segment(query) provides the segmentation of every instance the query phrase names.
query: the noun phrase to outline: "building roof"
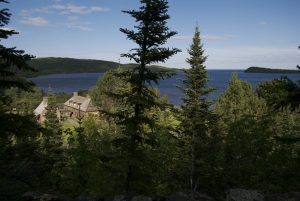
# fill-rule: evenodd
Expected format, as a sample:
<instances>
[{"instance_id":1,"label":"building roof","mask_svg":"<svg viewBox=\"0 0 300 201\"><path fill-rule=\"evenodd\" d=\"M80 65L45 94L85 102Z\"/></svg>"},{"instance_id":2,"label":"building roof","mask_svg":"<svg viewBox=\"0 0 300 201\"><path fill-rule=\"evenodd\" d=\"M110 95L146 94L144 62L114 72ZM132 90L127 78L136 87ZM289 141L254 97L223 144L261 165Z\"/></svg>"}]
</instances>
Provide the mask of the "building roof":
<instances>
[{"instance_id":1,"label":"building roof","mask_svg":"<svg viewBox=\"0 0 300 201\"><path fill-rule=\"evenodd\" d=\"M39 105L34 111L34 115L37 116L42 114L46 109L48 105L48 98L46 97L44 97L42 101Z\"/></svg>"},{"instance_id":2,"label":"building roof","mask_svg":"<svg viewBox=\"0 0 300 201\"><path fill-rule=\"evenodd\" d=\"M78 109L78 111L80 106L80 110L86 112L91 112L98 111L98 108L95 106L93 104L90 97L85 97L77 95L77 93L74 93L72 97L67 101L63 104L66 106L70 107L74 109Z\"/></svg>"}]
</instances>

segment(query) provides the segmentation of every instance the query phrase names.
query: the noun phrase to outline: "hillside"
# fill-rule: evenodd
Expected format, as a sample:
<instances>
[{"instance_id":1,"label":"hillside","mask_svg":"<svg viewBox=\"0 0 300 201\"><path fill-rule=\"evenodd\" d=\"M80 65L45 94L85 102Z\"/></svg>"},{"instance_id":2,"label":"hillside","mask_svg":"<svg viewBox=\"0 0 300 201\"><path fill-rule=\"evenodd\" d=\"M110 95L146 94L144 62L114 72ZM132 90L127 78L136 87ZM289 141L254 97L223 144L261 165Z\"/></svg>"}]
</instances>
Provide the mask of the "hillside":
<instances>
[{"instance_id":1,"label":"hillside","mask_svg":"<svg viewBox=\"0 0 300 201\"><path fill-rule=\"evenodd\" d=\"M105 72L109 70L118 68L120 63L110 61L98 60L84 59L64 58L50 57L47 58L40 58L32 59L29 63L31 66L38 70L37 72L26 73L26 76L31 77L42 75L54 74L67 73L86 73L101 72ZM178 71L175 69L168 68L166 67L158 66L150 66L154 71L173 72ZM133 68L137 64L121 64L121 67L129 68Z\"/></svg>"},{"instance_id":2,"label":"hillside","mask_svg":"<svg viewBox=\"0 0 300 201\"><path fill-rule=\"evenodd\" d=\"M300 73L300 71L299 70L295 70L281 69L263 68L265 67L250 67L248 68L243 72L248 73L278 73L289 74Z\"/></svg>"}]
</instances>

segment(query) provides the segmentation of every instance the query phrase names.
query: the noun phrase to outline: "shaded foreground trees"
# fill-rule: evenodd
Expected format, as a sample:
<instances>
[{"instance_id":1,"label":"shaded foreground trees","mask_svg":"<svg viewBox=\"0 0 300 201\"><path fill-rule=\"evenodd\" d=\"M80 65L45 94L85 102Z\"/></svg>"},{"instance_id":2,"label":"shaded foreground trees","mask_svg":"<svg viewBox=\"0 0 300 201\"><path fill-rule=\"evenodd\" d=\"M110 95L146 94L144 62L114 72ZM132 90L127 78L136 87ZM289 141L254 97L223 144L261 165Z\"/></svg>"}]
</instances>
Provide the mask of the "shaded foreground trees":
<instances>
[{"instance_id":1,"label":"shaded foreground trees","mask_svg":"<svg viewBox=\"0 0 300 201\"><path fill-rule=\"evenodd\" d=\"M26 63L32 56L25 54L23 50L18 50L14 47L9 49L0 43L0 182L0 200L14 200L14 195L13 191L17 192L23 188L27 188L33 185L33 183L29 181L37 179L38 171L34 171L37 166L35 166L35 162L29 159L37 157L34 153L36 148L36 144L34 139L38 134L39 129L34 120L27 116L12 113L10 107L11 98L5 94L5 90L11 87L18 87L25 90L31 90L32 83L27 81L18 75L18 72L22 70L32 70ZM16 31L6 28L9 22L11 14L8 9L0 9L0 42L17 33ZM8 1L0 0L1 7Z\"/></svg>"},{"instance_id":2,"label":"shaded foreground trees","mask_svg":"<svg viewBox=\"0 0 300 201\"><path fill-rule=\"evenodd\" d=\"M43 189L50 187L42 178L46 178L51 169L46 159L45 154L42 150L39 138L43 130L36 122L31 111L30 113L26 110L33 106L27 101L14 100L18 95L11 92L15 92L22 94L26 93L19 90L32 91L33 83L27 80L19 74L22 71L34 70L27 63L33 56L25 54L23 50L17 50L16 47L8 48L1 44L0 45L0 131L0 199L5 201L8 200L17 200L24 191L36 188ZM8 9L0 9L0 38L1 42L14 34L19 34L15 31L7 28L11 15ZM1 8L4 3L8 1L0 0ZM6 91L12 87L17 87L17 89L10 89L10 93ZM24 107L17 107L25 102ZM19 103L15 102L20 101Z\"/></svg>"},{"instance_id":3,"label":"shaded foreground trees","mask_svg":"<svg viewBox=\"0 0 300 201\"><path fill-rule=\"evenodd\" d=\"M20 96L11 95L20 89L7 89L11 86L29 89L30 84L12 84L6 80L17 80L23 83L23 79L16 79L17 73L6 73L8 64L21 69L27 57L10 56L18 61L5 59L8 54L3 47L1 87L0 93L3 99L11 98L11 105L2 100L0 114L0 200L18 200L25 191L55 192L75 196L86 194L116 195L120 194L135 195L140 194L162 196L177 191L203 192L222 200L225 191L231 188L249 188L269 192L299 191L299 141L290 140L300 137L300 117L299 108L295 107L291 109L288 101L281 110L274 110L270 101L284 94L289 85L282 85L279 91L274 90L275 80L257 89L259 97L255 94L249 83L239 80L237 75L233 75L226 90L213 105L206 97L213 90L207 85L208 79L204 63L206 59L197 27L187 61L192 68L184 72L182 91L186 94L181 108L168 107L168 101L160 96L158 91L153 86L166 74L151 72L147 66L152 63L162 62L180 50L160 47L176 32L169 31L166 26L167 14L167 0L143 0L139 11L125 11L135 18L138 23L137 30L120 29L139 46L129 53L124 55L136 61L139 65L131 71L120 69L108 72L97 84L90 94L97 105L101 106L103 114L102 119L84 118L80 128L59 123L55 117L55 106L50 104L45 125L39 126L25 108L38 103L19 100ZM41 97L41 92L32 93L24 92L24 96ZM2 10L4 23L8 21L9 15L6 10ZM17 107L19 112L13 112L12 107ZM2 34L5 30L0 29Z\"/></svg>"},{"instance_id":4,"label":"shaded foreground trees","mask_svg":"<svg viewBox=\"0 0 300 201\"><path fill-rule=\"evenodd\" d=\"M281 192L296 191L300 188L296 181L299 176L299 172L294 169L300 167L297 163L299 159L299 144L295 143L285 144L277 140L278 136L282 138L293 136L299 136L300 130L298 118L300 117L298 112L292 110L288 107L281 111L274 112L267 104L267 100L261 98L255 95L249 83L237 79L237 75L233 75L230 81L227 89L220 97L216 105L216 113L220 116L219 125L222 129L221 133L223 140L223 162L222 167L224 171L223 175L226 188L239 188L258 189L268 192Z\"/></svg>"},{"instance_id":5,"label":"shaded foreground trees","mask_svg":"<svg viewBox=\"0 0 300 201\"><path fill-rule=\"evenodd\" d=\"M257 91L258 95L266 100L271 109L279 110L289 105L289 106L292 110L297 109L300 105L300 98L299 94L300 89L300 85L286 77L281 77L283 78L275 79L268 81L263 82L258 86Z\"/></svg>"},{"instance_id":6,"label":"shaded foreground trees","mask_svg":"<svg viewBox=\"0 0 300 201\"><path fill-rule=\"evenodd\" d=\"M196 152L196 160L194 178L198 179L198 184L194 190L206 193L219 199L224 198L224 192L231 188L257 189L266 192L283 192L296 191L300 188L297 179L299 175L299 144L278 142L277 137L299 136L300 132L299 125L299 112L287 109L276 112L269 109L265 100L255 95L250 84L238 79L237 75L233 75L226 91L220 97L215 106L210 108L208 114L212 113L214 122L205 122L209 130L199 129L199 133L206 131L207 136L198 138L194 148L203 152ZM124 136L124 131L117 121L110 119L98 121L88 117L83 123L84 140L79 140L76 133L72 134L66 150L68 154L67 171L63 171L64 183L60 188L61 192L67 193L72 195L85 194L115 195L124 193L124 181L126 181L126 162L132 160L119 146L120 141ZM152 117L154 122L152 126L145 125L143 129L155 139L155 144L146 144L141 148L144 161L141 167L144 172L138 172L142 177L135 177L135 194L156 195L163 196L175 191L190 191L191 149L191 138L183 135L187 130L183 127L184 111L155 107L144 112L147 117ZM130 90L130 85L121 85L115 81L119 79L116 75L117 73L110 72L100 79L111 80L107 82L99 81L96 89L104 90L99 95L104 98L109 91L113 93ZM131 110L122 99L115 99L115 104L101 102L102 106L113 112ZM79 171L85 175L84 187L78 179L79 170L75 158L85 158L86 162ZM79 141L86 143L84 147L79 147ZM157 99L156 101L165 104L165 99ZM97 94L93 100L97 101ZM194 118L197 124L198 118Z\"/></svg>"},{"instance_id":7,"label":"shaded foreground trees","mask_svg":"<svg viewBox=\"0 0 300 201\"><path fill-rule=\"evenodd\" d=\"M22 50L18 50L16 47L8 48L0 43L0 200L19 200L22 193L35 189L41 190L50 189L56 189L58 172L55 166L65 160L57 156L61 154L57 151L61 146L62 141L53 134L58 134L53 129L56 125L52 127L47 126L43 128L37 124L36 120L33 116L32 109L36 107L42 95L41 93L33 89L33 83L22 76L22 71L35 71L27 63L33 56L27 54ZM7 28L11 15L8 9L0 9L0 42L17 33L16 31ZM1 7L8 2L4 0L0 0Z\"/></svg>"}]
</instances>

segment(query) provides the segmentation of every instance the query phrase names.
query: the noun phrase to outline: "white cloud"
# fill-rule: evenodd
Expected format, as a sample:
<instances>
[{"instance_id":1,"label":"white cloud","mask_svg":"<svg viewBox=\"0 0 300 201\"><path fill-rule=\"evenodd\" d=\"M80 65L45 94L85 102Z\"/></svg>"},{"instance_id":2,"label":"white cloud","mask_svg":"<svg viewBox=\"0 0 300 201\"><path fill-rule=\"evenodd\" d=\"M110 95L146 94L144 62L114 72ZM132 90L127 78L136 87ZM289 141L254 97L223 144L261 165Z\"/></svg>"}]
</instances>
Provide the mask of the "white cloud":
<instances>
[{"instance_id":1,"label":"white cloud","mask_svg":"<svg viewBox=\"0 0 300 201\"><path fill-rule=\"evenodd\" d=\"M221 36L215 35L203 35L203 36L202 38L206 40L230 40L236 38L236 36L232 35L225 35Z\"/></svg>"},{"instance_id":2,"label":"white cloud","mask_svg":"<svg viewBox=\"0 0 300 201\"><path fill-rule=\"evenodd\" d=\"M172 38L172 39L181 40L192 40L193 36L191 35L178 35L173 37Z\"/></svg>"},{"instance_id":3,"label":"white cloud","mask_svg":"<svg viewBox=\"0 0 300 201\"><path fill-rule=\"evenodd\" d=\"M92 28L88 26L78 24L70 23L68 24L66 24L68 28L72 28L77 29L83 31L93 31L93 28Z\"/></svg>"},{"instance_id":4,"label":"white cloud","mask_svg":"<svg viewBox=\"0 0 300 201\"><path fill-rule=\"evenodd\" d=\"M68 16L67 20L70 21L78 21L79 19L79 17L77 16Z\"/></svg>"},{"instance_id":5,"label":"white cloud","mask_svg":"<svg viewBox=\"0 0 300 201\"><path fill-rule=\"evenodd\" d=\"M28 10L21 10L21 11L20 15L24 17L26 17L30 16L30 11Z\"/></svg>"},{"instance_id":6,"label":"white cloud","mask_svg":"<svg viewBox=\"0 0 300 201\"><path fill-rule=\"evenodd\" d=\"M48 26L49 22L44 18L40 17L35 17L32 15L39 14L56 14L67 15L66 22L54 22L53 26L54 25L61 25L65 26L69 28L77 29L83 31L91 31L94 29L90 26L90 22L82 22L78 17L69 15L80 15L93 13L106 12L110 10L107 8L96 6L82 6L74 4L61 4L62 1L58 0L50 0L56 2L55 4L43 7L30 9L31 10L22 10L20 14L23 17L20 21L21 23L30 25L35 26Z\"/></svg>"},{"instance_id":7,"label":"white cloud","mask_svg":"<svg viewBox=\"0 0 300 201\"><path fill-rule=\"evenodd\" d=\"M38 27L47 26L49 25L49 23L45 18L41 17L25 17L19 21L23 24L25 24L35 26L40 26Z\"/></svg>"},{"instance_id":8,"label":"white cloud","mask_svg":"<svg viewBox=\"0 0 300 201\"><path fill-rule=\"evenodd\" d=\"M90 25L90 23L88 22L84 22L80 21L80 18L76 16L69 16L66 23L61 23L61 25L63 25L69 28L77 29L83 31L91 31L94 29L88 25Z\"/></svg>"},{"instance_id":9,"label":"white cloud","mask_svg":"<svg viewBox=\"0 0 300 201\"><path fill-rule=\"evenodd\" d=\"M87 14L101 12L106 12L110 10L110 9L102 7L96 6L82 6L74 4L54 4L49 6L38 8L33 9L32 12L46 13L47 14L53 13L64 14L62 15L69 14Z\"/></svg>"},{"instance_id":10,"label":"white cloud","mask_svg":"<svg viewBox=\"0 0 300 201\"><path fill-rule=\"evenodd\" d=\"M261 21L260 20L259 25L264 26L268 24L266 21Z\"/></svg>"},{"instance_id":11,"label":"white cloud","mask_svg":"<svg viewBox=\"0 0 300 201\"><path fill-rule=\"evenodd\" d=\"M206 62L206 66L211 69L244 69L251 66L257 66L275 68L286 68L295 69L297 64L299 64L299 50L297 50L297 46L283 47L262 47L256 46L238 47L216 48L205 48L205 54L209 56ZM190 56L184 51L176 55L166 62L166 66L182 68L187 68L189 65L184 60Z\"/></svg>"},{"instance_id":12,"label":"white cloud","mask_svg":"<svg viewBox=\"0 0 300 201\"><path fill-rule=\"evenodd\" d=\"M204 35L200 37L203 38L201 39L208 40L218 41L221 40L229 40L237 37L233 35ZM192 40L193 36L194 35L177 35L179 36L174 36L173 39L180 40Z\"/></svg>"},{"instance_id":13,"label":"white cloud","mask_svg":"<svg viewBox=\"0 0 300 201\"><path fill-rule=\"evenodd\" d=\"M299 53L295 47L232 47L234 48L212 49L207 49L208 54L210 55L208 61L207 59L207 64L211 66L233 68L239 67L240 68L246 68L250 66L258 66L276 68L292 68L296 65L299 58Z\"/></svg>"},{"instance_id":14,"label":"white cloud","mask_svg":"<svg viewBox=\"0 0 300 201\"><path fill-rule=\"evenodd\" d=\"M92 6L94 7L90 7L91 12L105 12L110 11L110 9L102 7Z\"/></svg>"}]
</instances>

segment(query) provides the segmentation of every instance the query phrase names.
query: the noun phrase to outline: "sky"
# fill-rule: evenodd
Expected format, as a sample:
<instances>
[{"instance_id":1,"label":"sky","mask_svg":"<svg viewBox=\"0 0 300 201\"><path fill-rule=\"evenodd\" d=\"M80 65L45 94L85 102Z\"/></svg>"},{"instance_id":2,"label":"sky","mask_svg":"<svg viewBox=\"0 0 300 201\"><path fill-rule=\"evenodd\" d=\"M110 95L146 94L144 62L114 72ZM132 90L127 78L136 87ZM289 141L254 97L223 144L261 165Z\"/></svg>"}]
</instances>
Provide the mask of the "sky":
<instances>
[{"instance_id":1,"label":"sky","mask_svg":"<svg viewBox=\"0 0 300 201\"><path fill-rule=\"evenodd\" d=\"M300 17L299 12L300 0L169 0L169 12L170 18L167 25L172 30L179 33L169 40L166 46L180 48L182 51L161 65L179 68L186 68L190 66L184 61L189 57L187 50L191 44L196 24L200 27L202 43L208 58L206 62L207 69L244 69L251 66L259 66L277 68L295 69L297 64L300 64L300 25ZM106 60L124 63L129 63L128 58L120 58L120 54L126 53L131 49L136 47L132 41L126 39L126 35L120 32L119 28L127 28L132 29L136 23L131 16L120 11L138 9L141 3L137 0L10 0L10 4L2 4L0 8L9 8L12 14L10 22L6 28L15 30L20 33L1 42L8 46L14 46L38 57L65 57Z\"/></svg>"}]
</instances>

